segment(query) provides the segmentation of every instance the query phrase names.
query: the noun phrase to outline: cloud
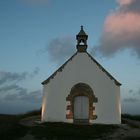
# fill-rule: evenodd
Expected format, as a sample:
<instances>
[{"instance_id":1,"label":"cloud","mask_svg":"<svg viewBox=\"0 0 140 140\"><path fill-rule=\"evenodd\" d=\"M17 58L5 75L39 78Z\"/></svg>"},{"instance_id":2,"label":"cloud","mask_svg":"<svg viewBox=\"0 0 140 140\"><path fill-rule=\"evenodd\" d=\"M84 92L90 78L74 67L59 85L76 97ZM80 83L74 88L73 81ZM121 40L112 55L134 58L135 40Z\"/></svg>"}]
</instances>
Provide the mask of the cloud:
<instances>
[{"instance_id":1,"label":"cloud","mask_svg":"<svg viewBox=\"0 0 140 140\"><path fill-rule=\"evenodd\" d=\"M15 113L19 113L31 110L32 109L40 108L41 104L42 98L41 90L30 91L25 87L20 86L19 83L19 82L23 80L27 80L36 76L37 75L38 75L40 69L37 67L31 72L26 72L18 73L14 72L0 71L0 109L0 113L11 113L11 114ZM1 107L2 104L3 107Z\"/></svg>"},{"instance_id":2,"label":"cloud","mask_svg":"<svg viewBox=\"0 0 140 140\"><path fill-rule=\"evenodd\" d=\"M3 114L16 114L28 112L28 111L40 109L41 105L41 103L35 102L26 102L23 100L24 101L20 100L15 101L11 100L0 100L0 113Z\"/></svg>"},{"instance_id":3,"label":"cloud","mask_svg":"<svg viewBox=\"0 0 140 140\"><path fill-rule=\"evenodd\" d=\"M40 69L39 67L36 67L33 72L34 75L37 75L39 73Z\"/></svg>"},{"instance_id":4,"label":"cloud","mask_svg":"<svg viewBox=\"0 0 140 140\"><path fill-rule=\"evenodd\" d=\"M4 96L9 94L13 94L13 95L18 93L19 95L23 95L27 93L27 89L19 86L20 85L13 84L11 85L7 85L0 87L0 91L1 95L5 95Z\"/></svg>"},{"instance_id":5,"label":"cloud","mask_svg":"<svg viewBox=\"0 0 140 140\"><path fill-rule=\"evenodd\" d=\"M75 50L76 46L75 48L74 41L74 39L70 37L66 37L64 38L56 38L50 41L50 42L45 49L45 52L46 50L49 54L52 61L58 62L58 63L62 61L73 54Z\"/></svg>"},{"instance_id":6,"label":"cloud","mask_svg":"<svg viewBox=\"0 0 140 140\"><path fill-rule=\"evenodd\" d=\"M122 102L121 107L122 105L122 113L126 113L129 114L127 113L132 114L140 114L140 108L139 110L140 102L140 101L137 101L133 103L134 102L125 101L127 102Z\"/></svg>"},{"instance_id":7,"label":"cloud","mask_svg":"<svg viewBox=\"0 0 140 140\"><path fill-rule=\"evenodd\" d=\"M139 87L138 93L140 96L140 89Z\"/></svg>"},{"instance_id":8,"label":"cloud","mask_svg":"<svg viewBox=\"0 0 140 140\"><path fill-rule=\"evenodd\" d=\"M16 72L12 73L13 72L0 71L0 85L5 83L8 82L12 82L10 81L14 82L13 81L17 82L25 79L28 74L27 72L19 73L14 73Z\"/></svg>"},{"instance_id":9,"label":"cloud","mask_svg":"<svg viewBox=\"0 0 140 140\"><path fill-rule=\"evenodd\" d=\"M131 98L126 98L122 101L127 102L131 102L131 103L135 102L139 102L140 100L138 98L134 98L130 97Z\"/></svg>"},{"instance_id":10,"label":"cloud","mask_svg":"<svg viewBox=\"0 0 140 140\"><path fill-rule=\"evenodd\" d=\"M137 96L138 95L140 94L140 88L137 88L139 89L135 91L132 89L129 90L128 93L132 94Z\"/></svg>"},{"instance_id":11,"label":"cloud","mask_svg":"<svg viewBox=\"0 0 140 140\"><path fill-rule=\"evenodd\" d=\"M32 73L28 74L31 76L29 77L34 77L39 74L40 68L39 67L35 67L35 68Z\"/></svg>"},{"instance_id":12,"label":"cloud","mask_svg":"<svg viewBox=\"0 0 140 140\"><path fill-rule=\"evenodd\" d=\"M127 92L132 93L133 93L133 89L131 89Z\"/></svg>"},{"instance_id":13,"label":"cloud","mask_svg":"<svg viewBox=\"0 0 140 140\"><path fill-rule=\"evenodd\" d=\"M118 0L118 3L122 6L131 4L133 0Z\"/></svg>"},{"instance_id":14,"label":"cloud","mask_svg":"<svg viewBox=\"0 0 140 140\"><path fill-rule=\"evenodd\" d=\"M40 102L41 102L42 98L41 94L42 96L41 91L42 90L37 90L35 91L29 92L25 94L19 96L19 99L22 100L30 102L35 102L33 103Z\"/></svg>"},{"instance_id":15,"label":"cloud","mask_svg":"<svg viewBox=\"0 0 140 140\"><path fill-rule=\"evenodd\" d=\"M140 38L139 40L140 34L140 0L118 0L119 7L114 11L109 14L106 19L104 25L104 29L101 36L99 45L98 45L96 49L104 55L107 56L111 56L120 51L126 49L130 49L134 51L136 55L140 58Z\"/></svg>"},{"instance_id":16,"label":"cloud","mask_svg":"<svg viewBox=\"0 0 140 140\"><path fill-rule=\"evenodd\" d=\"M22 101L24 100L26 102L33 102L31 103L36 102L40 102L41 100L41 90L37 90L29 92L27 89L18 85L9 85L7 86L8 85L1 87L0 90L0 94L4 96L1 96L1 99L5 100L14 101L19 101L23 100Z\"/></svg>"},{"instance_id":17,"label":"cloud","mask_svg":"<svg viewBox=\"0 0 140 140\"><path fill-rule=\"evenodd\" d=\"M140 11L140 1L138 0L118 0L119 6L120 4L119 11L123 12L127 12L125 13L132 11L130 12L139 13Z\"/></svg>"},{"instance_id":18,"label":"cloud","mask_svg":"<svg viewBox=\"0 0 140 140\"><path fill-rule=\"evenodd\" d=\"M30 5L44 5L48 4L48 0L20 0L20 2Z\"/></svg>"},{"instance_id":19,"label":"cloud","mask_svg":"<svg viewBox=\"0 0 140 140\"><path fill-rule=\"evenodd\" d=\"M0 85L12 82L18 82L26 79L27 78L31 77L31 78L37 75L38 74L40 69L37 67L36 67L33 72L29 73L30 72L26 72L18 73L14 72L0 71Z\"/></svg>"}]
</instances>

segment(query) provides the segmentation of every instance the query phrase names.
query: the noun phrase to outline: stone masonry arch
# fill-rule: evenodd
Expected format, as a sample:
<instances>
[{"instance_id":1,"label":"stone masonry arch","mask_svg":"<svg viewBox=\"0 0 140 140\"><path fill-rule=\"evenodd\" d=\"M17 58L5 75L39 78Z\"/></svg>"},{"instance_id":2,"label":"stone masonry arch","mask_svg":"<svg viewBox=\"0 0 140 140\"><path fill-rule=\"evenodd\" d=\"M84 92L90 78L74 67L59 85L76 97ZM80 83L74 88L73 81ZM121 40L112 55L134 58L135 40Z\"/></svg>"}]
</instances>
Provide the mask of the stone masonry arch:
<instances>
[{"instance_id":1,"label":"stone masonry arch","mask_svg":"<svg viewBox=\"0 0 140 140\"><path fill-rule=\"evenodd\" d=\"M69 119L74 119L74 98L78 96L84 96L88 97L89 101L89 120L93 120L97 118L97 115L94 114L95 106L94 108L93 103L96 103L98 101L94 94L93 90L92 89L88 84L84 83L79 83L75 85L71 88L70 94L66 97L66 101L70 102L69 103L67 106L67 108L68 114L66 114L66 118Z\"/></svg>"}]
</instances>

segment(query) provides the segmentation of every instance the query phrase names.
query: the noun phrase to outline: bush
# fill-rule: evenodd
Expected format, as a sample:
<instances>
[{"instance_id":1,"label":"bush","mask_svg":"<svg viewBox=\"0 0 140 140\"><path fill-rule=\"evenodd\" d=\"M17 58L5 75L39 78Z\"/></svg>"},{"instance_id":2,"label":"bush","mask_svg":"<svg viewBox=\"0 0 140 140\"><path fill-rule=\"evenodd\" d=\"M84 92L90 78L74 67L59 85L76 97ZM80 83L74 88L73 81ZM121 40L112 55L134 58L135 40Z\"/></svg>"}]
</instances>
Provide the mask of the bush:
<instances>
[{"instance_id":1,"label":"bush","mask_svg":"<svg viewBox=\"0 0 140 140\"><path fill-rule=\"evenodd\" d=\"M126 119L124 118L129 119L139 121L140 121L140 115L134 115L126 114L122 114L122 120L123 118Z\"/></svg>"}]
</instances>

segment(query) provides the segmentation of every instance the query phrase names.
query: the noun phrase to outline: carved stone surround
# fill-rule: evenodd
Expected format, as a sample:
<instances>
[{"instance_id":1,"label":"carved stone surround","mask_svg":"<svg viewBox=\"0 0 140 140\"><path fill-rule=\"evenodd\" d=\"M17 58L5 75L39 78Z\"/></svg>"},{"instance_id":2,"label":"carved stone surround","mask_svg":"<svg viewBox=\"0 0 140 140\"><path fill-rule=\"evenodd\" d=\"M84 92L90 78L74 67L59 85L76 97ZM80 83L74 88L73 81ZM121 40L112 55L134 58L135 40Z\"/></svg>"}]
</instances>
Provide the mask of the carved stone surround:
<instances>
[{"instance_id":1,"label":"carved stone surround","mask_svg":"<svg viewBox=\"0 0 140 140\"><path fill-rule=\"evenodd\" d=\"M84 83L79 83L75 85L74 85L71 90L69 95L67 96L66 101L70 102L69 106L68 104L67 106L68 114L66 114L66 118L69 119L74 119L74 98L77 96L84 96L88 97L89 101L89 120L93 120L97 118L97 117L98 116L93 114L95 109L95 106L94 108L93 103L96 103L98 101L93 92L93 91L90 86Z\"/></svg>"}]
</instances>

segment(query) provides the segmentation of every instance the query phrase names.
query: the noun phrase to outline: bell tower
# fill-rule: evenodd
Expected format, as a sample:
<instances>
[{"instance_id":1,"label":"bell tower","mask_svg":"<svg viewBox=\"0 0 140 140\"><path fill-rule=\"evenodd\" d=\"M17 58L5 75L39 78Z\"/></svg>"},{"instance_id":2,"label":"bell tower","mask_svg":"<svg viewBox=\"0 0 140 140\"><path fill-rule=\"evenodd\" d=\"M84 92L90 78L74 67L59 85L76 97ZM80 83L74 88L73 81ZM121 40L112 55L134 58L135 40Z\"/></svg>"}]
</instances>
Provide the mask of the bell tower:
<instances>
[{"instance_id":1,"label":"bell tower","mask_svg":"<svg viewBox=\"0 0 140 140\"><path fill-rule=\"evenodd\" d=\"M77 46L77 51L80 52L86 52L87 48L87 42L88 36L85 32L83 28L83 26L81 26L81 28L80 32L76 35L77 43L76 48Z\"/></svg>"}]
</instances>

